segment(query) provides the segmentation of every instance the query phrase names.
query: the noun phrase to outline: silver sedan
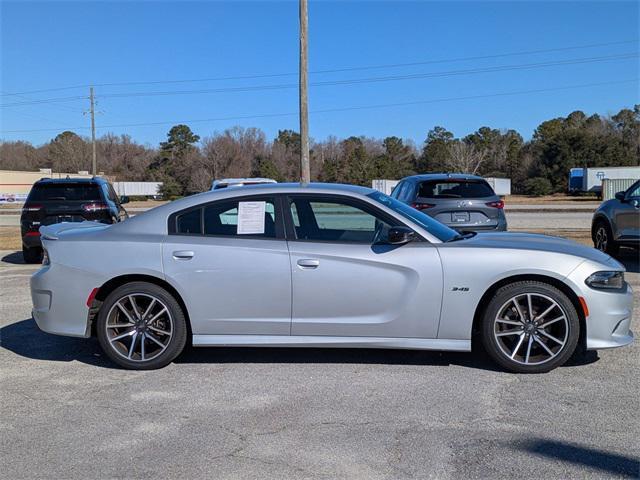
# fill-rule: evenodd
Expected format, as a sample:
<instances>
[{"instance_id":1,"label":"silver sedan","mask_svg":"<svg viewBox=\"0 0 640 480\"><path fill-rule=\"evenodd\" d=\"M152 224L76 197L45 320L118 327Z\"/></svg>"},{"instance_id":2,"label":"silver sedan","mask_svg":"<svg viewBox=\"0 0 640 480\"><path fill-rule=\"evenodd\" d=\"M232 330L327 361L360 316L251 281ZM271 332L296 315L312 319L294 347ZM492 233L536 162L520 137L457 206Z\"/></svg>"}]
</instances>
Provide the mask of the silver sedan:
<instances>
[{"instance_id":1,"label":"silver sedan","mask_svg":"<svg viewBox=\"0 0 640 480\"><path fill-rule=\"evenodd\" d=\"M34 319L42 330L56 334L81 337L96 336L105 352L116 364L136 370L164 367L181 353L189 338L194 346L348 347L470 351L476 337L499 366L514 372L546 372L564 363L577 350L619 347L631 343L632 290L624 279L624 267L605 253L561 238L517 233L459 234L421 212L376 191L363 187L323 184L275 184L207 192L161 206L119 224L65 223L40 228L46 259L31 280Z\"/></svg>"}]
</instances>

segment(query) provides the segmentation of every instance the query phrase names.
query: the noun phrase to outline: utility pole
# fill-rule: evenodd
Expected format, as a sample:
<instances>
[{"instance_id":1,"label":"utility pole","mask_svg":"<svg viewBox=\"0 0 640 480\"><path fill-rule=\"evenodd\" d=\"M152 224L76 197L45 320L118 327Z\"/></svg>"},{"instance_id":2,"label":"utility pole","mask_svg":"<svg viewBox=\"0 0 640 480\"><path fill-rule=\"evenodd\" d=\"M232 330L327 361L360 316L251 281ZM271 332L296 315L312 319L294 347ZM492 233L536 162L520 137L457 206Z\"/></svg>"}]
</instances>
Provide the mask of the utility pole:
<instances>
[{"instance_id":1,"label":"utility pole","mask_svg":"<svg viewBox=\"0 0 640 480\"><path fill-rule=\"evenodd\" d=\"M301 185L307 185L310 181L309 139L308 112L308 81L307 77L308 71L308 17L307 0L300 0L299 6L300 42L299 84L299 108L300 126L301 148L300 152L301 174Z\"/></svg>"},{"instance_id":2,"label":"utility pole","mask_svg":"<svg viewBox=\"0 0 640 480\"><path fill-rule=\"evenodd\" d=\"M96 144L95 131L95 111L94 90L92 86L90 88L90 111L91 127L92 149L92 175L95 176L97 175Z\"/></svg>"}]
</instances>

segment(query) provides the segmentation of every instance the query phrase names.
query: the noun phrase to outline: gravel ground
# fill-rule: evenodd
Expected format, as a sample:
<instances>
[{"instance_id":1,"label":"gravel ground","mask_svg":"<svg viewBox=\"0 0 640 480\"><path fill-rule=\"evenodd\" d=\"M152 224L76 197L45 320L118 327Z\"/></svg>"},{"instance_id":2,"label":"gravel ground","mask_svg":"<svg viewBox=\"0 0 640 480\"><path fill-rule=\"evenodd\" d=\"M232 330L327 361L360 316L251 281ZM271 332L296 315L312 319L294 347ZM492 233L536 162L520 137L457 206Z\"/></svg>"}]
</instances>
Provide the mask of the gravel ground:
<instances>
[{"instance_id":1,"label":"gravel ground","mask_svg":"<svg viewBox=\"0 0 640 480\"><path fill-rule=\"evenodd\" d=\"M543 375L515 375L497 371L483 355L375 350L285 349L193 349L162 371L133 372L116 369L102 355L95 341L58 337L40 332L31 319L28 280L35 267L22 265L20 254L0 251L0 376L2 380L0 428L0 478L332 478L537 478L559 479L639 476L640 428L637 418L640 394L638 375L640 348L637 343L630 347L588 355L586 359ZM635 252L627 252L624 260L629 270L628 279L640 293L640 276ZM639 311L640 296L637 292L635 309ZM637 315L633 327L638 331Z\"/></svg>"}]
</instances>

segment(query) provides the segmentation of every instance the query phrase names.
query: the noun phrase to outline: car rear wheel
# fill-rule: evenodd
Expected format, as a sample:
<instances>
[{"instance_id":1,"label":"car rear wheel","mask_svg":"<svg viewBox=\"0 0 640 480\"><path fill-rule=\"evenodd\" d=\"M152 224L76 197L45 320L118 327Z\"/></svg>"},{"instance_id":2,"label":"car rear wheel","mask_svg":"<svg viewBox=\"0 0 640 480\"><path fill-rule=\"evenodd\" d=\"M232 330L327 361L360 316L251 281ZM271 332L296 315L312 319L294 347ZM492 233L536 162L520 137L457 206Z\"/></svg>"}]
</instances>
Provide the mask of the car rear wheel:
<instances>
[{"instance_id":1,"label":"car rear wheel","mask_svg":"<svg viewBox=\"0 0 640 480\"><path fill-rule=\"evenodd\" d=\"M33 264L42 262L43 252L41 247L30 247L30 248L23 246L22 250L25 263Z\"/></svg>"},{"instance_id":2,"label":"car rear wheel","mask_svg":"<svg viewBox=\"0 0 640 480\"><path fill-rule=\"evenodd\" d=\"M109 294L99 311L96 328L100 345L109 358L119 365L128 369L143 370L162 368L175 359L182 351L186 343L187 330L184 312L174 297L164 289L154 284L143 282L132 282L118 288Z\"/></svg>"},{"instance_id":3,"label":"car rear wheel","mask_svg":"<svg viewBox=\"0 0 640 480\"><path fill-rule=\"evenodd\" d=\"M595 226L593 238L594 246L595 248L613 256L617 254L620 248L613 238L613 235L609 226L604 221L598 221Z\"/></svg>"},{"instance_id":4,"label":"car rear wheel","mask_svg":"<svg viewBox=\"0 0 640 480\"><path fill-rule=\"evenodd\" d=\"M573 354L579 338L579 318L575 308L567 296L556 288L545 283L533 281L514 282L499 289L488 304L483 316L482 333L483 344L489 355L501 366L507 370L519 373L540 373L547 372L565 363Z\"/></svg>"}]
</instances>

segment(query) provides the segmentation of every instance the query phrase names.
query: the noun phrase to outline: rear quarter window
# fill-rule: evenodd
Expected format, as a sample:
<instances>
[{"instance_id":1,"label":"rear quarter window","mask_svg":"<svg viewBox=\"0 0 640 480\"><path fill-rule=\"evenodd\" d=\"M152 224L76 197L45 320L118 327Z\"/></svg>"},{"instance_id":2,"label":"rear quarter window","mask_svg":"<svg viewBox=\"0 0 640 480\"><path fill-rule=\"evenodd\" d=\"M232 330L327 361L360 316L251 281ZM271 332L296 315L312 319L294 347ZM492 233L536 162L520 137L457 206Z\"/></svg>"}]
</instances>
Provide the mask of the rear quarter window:
<instances>
[{"instance_id":1,"label":"rear quarter window","mask_svg":"<svg viewBox=\"0 0 640 480\"><path fill-rule=\"evenodd\" d=\"M483 181L424 181L420 185L418 196L422 198L482 198L496 196L489 184Z\"/></svg>"}]
</instances>

